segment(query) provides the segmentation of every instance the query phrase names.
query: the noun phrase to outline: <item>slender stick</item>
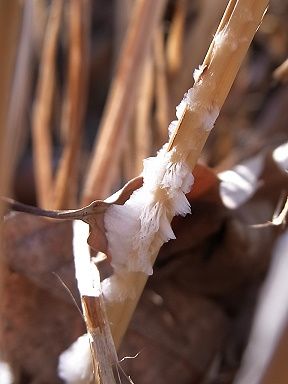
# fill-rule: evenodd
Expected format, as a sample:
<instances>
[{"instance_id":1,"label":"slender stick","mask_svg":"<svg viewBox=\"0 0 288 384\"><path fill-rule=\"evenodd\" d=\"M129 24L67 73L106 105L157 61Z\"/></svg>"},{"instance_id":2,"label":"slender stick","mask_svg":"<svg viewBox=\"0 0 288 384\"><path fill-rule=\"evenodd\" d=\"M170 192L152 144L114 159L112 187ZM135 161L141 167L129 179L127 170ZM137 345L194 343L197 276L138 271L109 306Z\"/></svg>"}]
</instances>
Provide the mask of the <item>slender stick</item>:
<instances>
[{"instance_id":1,"label":"slender stick","mask_svg":"<svg viewBox=\"0 0 288 384\"><path fill-rule=\"evenodd\" d=\"M22 25L21 31L19 35L19 40L17 56L15 66L15 70L9 105L5 146L5 150L7 153L6 161L9 162L11 174L13 175L19 159L24 148L28 131L28 122L26 116L29 107L31 93L32 79L32 71L31 67L33 54L31 45L33 12L32 1L28 0L24 4L23 8Z\"/></svg>"},{"instance_id":2,"label":"slender stick","mask_svg":"<svg viewBox=\"0 0 288 384\"><path fill-rule=\"evenodd\" d=\"M216 26L224 11L227 4L227 0L202 0L199 4L199 14L196 21L186 26L185 33L185 38L183 42L182 59L181 69L173 77L173 73L168 72L170 88L170 119L174 119L174 109L181 99L184 93L191 84L192 72L204 58L206 52L206 48L210 41L211 37L215 32ZM188 7L191 2L188 2L187 5Z\"/></svg>"},{"instance_id":3,"label":"slender stick","mask_svg":"<svg viewBox=\"0 0 288 384\"><path fill-rule=\"evenodd\" d=\"M238 0L236 4L234 0L229 3L217 33L213 40L207 56L204 62L206 67L200 78L194 85L194 90L197 94L197 105L192 108L186 108L174 135L170 141L168 150L175 148L175 161L183 160L183 156L192 171L209 134L205 122L206 113L215 108L221 108L226 98L253 37L259 26L268 4L268 0ZM122 302L107 302L107 310L112 328L112 332L116 345L119 345L126 330L136 305L147 281L147 275L140 273L127 273L126 286L134 289L135 299L127 299ZM162 243L161 239L155 237L159 249ZM157 252L153 256L154 261L157 256ZM157 190L154 195L157 196Z\"/></svg>"},{"instance_id":4,"label":"slender stick","mask_svg":"<svg viewBox=\"0 0 288 384\"><path fill-rule=\"evenodd\" d=\"M92 201L95 195L98 198L104 197L109 193L112 186L123 146L123 141L126 135L130 115L135 97L135 83L137 83L139 78L139 69L145 56L153 35L154 30L160 19L166 2L165 0L136 0L134 8L130 20L127 33L120 56L118 68L109 95L99 130L99 136L96 143L92 160L84 188L84 202Z\"/></svg>"},{"instance_id":5,"label":"slender stick","mask_svg":"<svg viewBox=\"0 0 288 384\"><path fill-rule=\"evenodd\" d=\"M12 170L10 166L10 157L14 155L11 151L7 144L7 138L9 134L7 131L7 122L8 116L7 114L13 77L13 71L15 63L18 40L21 23L21 11L22 5L18 2L12 2L7 1L3 2L0 2L0 53L1 59L0 82L1 85L0 90L0 168L0 190L1 194L8 194L10 191L12 176ZM15 136L14 139L18 140Z\"/></svg>"},{"instance_id":6,"label":"slender stick","mask_svg":"<svg viewBox=\"0 0 288 384\"><path fill-rule=\"evenodd\" d=\"M158 132L159 140L158 145L159 147L163 145L167 139L167 128L169 121L169 116L168 109L169 105L168 100L168 94L169 96L167 80L165 59L164 38L163 27L159 27L155 34L154 45L155 68L156 86L156 121Z\"/></svg>"},{"instance_id":7,"label":"slender stick","mask_svg":"<svg viewBox=\"0 0 288 384\"><path fill-rule=\"evenodd\" d=\"M85 0L70 0L69 4L69 50L68 81L66 95L63 111L62 120L62 130L66 133L65 137L66 141L63 151L56 177L55 196L55 209L61 209L70 207L76 205L77 198L77 184L80 164L79 161L83 123L84 111L87 93L88 55L88 28L89 22L88 17L88 2Z\"/></svg>"},{"instance_id":8,"label":"slender stick","mask_svg":"<svg viewBox=\"0 0 288 384\"><path fill-rule=\"evenodd\" d=\"M152 149L151 115L151 111L153 100L153 63L151 51L149 51L147 56L143 65L142 76L138 92L138 96L136 108L135 125L135 151L136 157L134 165L135 167L135 173L136 175L141 173L143 166L143 160L151 155Z\"/></svg>"},{"instance_id":9,"label":"slender stick","mask_svg":"<svg viewBox=\"0 0 288 384\"><path fill-rule=\"evenodd\" d=\"M50 126L50 121L52 109L52 103L55 80L55 67L57 40L59 31L63 4L63 0L53 0L50 7L50 12L46 29L44 40L39 72L39 76L36 93L36 99L34 105L32 122L33 150L36 188L37 190L37 197L39 205L43 207L50 207L52 179L52 148Z\"/></svg>"},{"instance_id":10,"label":"slender stick","mask_svg":"<svg viewBox=\"0 0 288 384\"><path fill-rule=\"evenodd\" d=\"M170 78L175 78L181 67L183 52L183 44L185 27L185 23L187 8L187 0L178 0L176 3L175 12L170 29L167 42L167 54L166 52L167 60L167 69Z\"/></svg>"},{"instance_id":11,"label":"slender stick","mask_svg":"<svg viewBox=\"0 0 288 384\"><path fill-rule=\"evenodd\" d=\"M46 217L50 218L64 220L62 219L77 220L81 220L86 221L87 216L92 216L96 214L100 214L104 212L110 204L103 201L99 200L94 201L88 205L78 209L64 210L48 210L28 205L22 203L6 197L1 197L1 201L5 202L11 210L31 214L37 216Z\"/></svg>"}]
</instances>

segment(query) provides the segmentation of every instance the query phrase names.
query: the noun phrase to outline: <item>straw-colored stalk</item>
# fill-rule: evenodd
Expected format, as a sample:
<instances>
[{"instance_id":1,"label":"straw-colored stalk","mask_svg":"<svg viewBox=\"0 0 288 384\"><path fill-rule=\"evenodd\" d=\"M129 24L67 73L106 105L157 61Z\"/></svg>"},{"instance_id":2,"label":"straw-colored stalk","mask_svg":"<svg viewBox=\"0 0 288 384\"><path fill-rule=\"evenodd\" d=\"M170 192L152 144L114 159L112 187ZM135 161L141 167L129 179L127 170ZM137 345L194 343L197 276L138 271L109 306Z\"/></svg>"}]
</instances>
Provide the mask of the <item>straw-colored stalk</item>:
<instances>
[{"instance_id":1,"label":"straw-colored stalk","mask_svg":"<svg viewBox=\"0 0 288 384\"><path fill-rule=\"evenodd\" d=\"M153 65L152 52L149 52L145 59L143 66L143 71L139 89L138 92L138 96L135 113L135 168L133 178L137 175L142 171L143 163L143 159L149 157L152 151L152 142L151 119L151 114L153 99Z\"/></svg>"},{"instance_id":2,"label":"straw-colored stalk","mask_svg":"<svg viewBox=\"0 0 288 384\"><path fill-rule=\"evenodd\" d=\"M228 5L214 38L203 63L202 70L197 75L192 91L195 97L193 101L195 104L186 108L169 143L168 150L174 149L173 161L185 160L192 172L210 132L206 127L210 125L207 119L207 114L221 109L236 76L240 65L259 26L268 4L268 0L231 0ZM134 299L128 298L123 301L107 301L107 309L115 344L119 346L144 287L148 276L140 272L130 272L126 278L126 287L134 291ZM163 199L163 189L155 190L155 201ZM157 235L155 239L157 243L154 249L160 248L162 242ZM151 255L155 262L158 251Z\"/></svg>"},{"instance_id":3,"label":"straw-colored stalk","mask_svg":"<svg viewBox=\"0 0 288 384\"><path fill-rule=\"evenodd\" d=\"M27 113L30 106L29 104L30 100L32 84L32 72L31 68L33 55L31 46L32 30L33 9L31 1L26 1L23 5L22 27L19 36L19 40L13 81L10 98L7 123L5 149L9 155L9 165L11 174L14 175L18 161L24 149L28 132L28 124Z\"/></svg>"},{"instance_id":4,"label":"straw-colored stalk","mask_svg":"<svg viewBox=\"0 0 288 384\"><path fill-rule=\"evenodd\" d=\"M166 1L164 0L137 0L134 6L127 32L120 55L118 66L109 94L99 129L99 134L97 139L91 164L84 187L83 196L84 203L89 202L96 198L103 198L109 194L113 185L122 150L135 100L135 85L139 80L139 70L146 54L156 27L162 15Z\"/></svg>"},{"instance_id":5,"label":"straw-colored stalk","mask_svg":"<svg viewBox=\"0 0 288 384\"><path fill-rule=\"evenodd\" d=\"M166 52L167 60L167 70L170 78L175 78L179 71L181 67L183 52L183 45L185 29L185 24L187 9L187 0L178 0L176 3L175 10L170 29L167 41L167 48Z\"/></svg>"},{"instance_id":6,"label":"straw-colored stalk","mask_svg":"<svg viewBox=\"0 0 288 384\"><path fill-rule=\"evenodd\" d=\"M18 2L14 2L4 1L6 2L0 2L0 50L1 60L0 83L1 84L0 91L0 162L1 166L0 171L0 191L1 195L5 195L9 193L11 185L12 176L10 164L10 158L14 156L14 154L10 152L13 148L7 145L8 135L7 129L8 109L11 94L11 90L13 78L15 61L19 35L21 24L21 15L22 5ZM15 136L13 140L17 139Z\"/></svg>"},{"instance_id":7,"label":"straw-colored stalk","mask_svg":"<svg viewBox=\"0 0 288 384\"><path fill-rule=\"evenodd\" d=\"M170 95L170 112L169 119L173 118L175 105L179 102L179 99L190 85L191 83L191 70L197 66L203 59L206 53L206 49L215 30L218 21L221 17L227 4L227 0L202 0L199 4L199 14L194 22L186 26L185 33L185 37L183 42L181 67L173 78L173 73L168 72L169 78L169 84L171 84L169 93ZM186 5L189 6L190 2Z\"/></svg>"},{"instance_id":8,"label":"straw-colored stalk","mask_svg":"<svg viewBox=\"0 0 288 384\"><path fill-rule=\"evenodd\" d=\"M160 147L165 143L167 136L167 128L169 121L169 112L168 114L169 106L169 96L167 80L166 67L165 59L164 36L163 27L160 25L155 34L154 40L154 44L155 72L155 98L156 110L155 114L157 130L158 147Z\"/></svg>"},{"instance_id":9,"label":"straw-colored stalk","mask_svg":"<svg viewBox=\"0 0 288 384\"><path fill-rule=\"evenodd\" d=\"M53 97L55 82L55 67L57 42L61 19L63 3L63 0L53 0L50 6L50 11L44 38L43 47L40 63L39 74L33 111L32 122L33 152L34 159L35 179L38 204L43 207L50 207L51 201L51 190L53 178L52 165L52 149L50 123L52 109Z\"/></svg>"},{"instance_id":10,"label":"straw-colored stalk","mask_svg":"<svg viewBox=\"0 0 288 384\"><path fill-rule=\"evenodd\" d=\"M69 52L68 75L68 80L65 100L62 112L61 130L64 134L65 143L63 152L57 172L55 190L55 209L59 209L68 208L76 205L77 199L77 190L79 170L80 166L79 161L81 145L84 111L86 99L88 66L88 31L89 21L88 2L85 0L71 0L68 5L69 15Z\"/></svg>"}]
</instances>

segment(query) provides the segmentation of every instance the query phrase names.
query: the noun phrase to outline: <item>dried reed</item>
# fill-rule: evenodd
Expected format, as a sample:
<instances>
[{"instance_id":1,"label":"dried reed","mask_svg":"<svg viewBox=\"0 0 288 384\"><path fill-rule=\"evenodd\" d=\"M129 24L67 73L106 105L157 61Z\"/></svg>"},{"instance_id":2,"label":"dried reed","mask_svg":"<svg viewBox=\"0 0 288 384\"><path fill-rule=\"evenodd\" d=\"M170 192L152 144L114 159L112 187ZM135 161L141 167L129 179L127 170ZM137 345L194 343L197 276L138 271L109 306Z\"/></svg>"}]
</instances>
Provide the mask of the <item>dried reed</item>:
<instances>
[{"instance_id":1,"label":"dried reed","mask_svg":"<svg viewBox=\"0 0 288 384\"><path fill-rule=\"evenodd\" d=\"M53 181L52 162L52 148L50 124L55 81L55 68L57 41L60 26L63 4L63 0L52 0L50 8L49 16L45 33L41 58L39 75L33 112L32 121L33 150L36 188L38 202L40 206L48 208L51 206L51 190Z\"/></svg>"},{"instance_id":2,"label":"dried reed","mask_svg":"<svg viewBox=\"0 0 288 384\"><path fill-rule=\"evenodd\" d=\"M176 129L169 142L168 151L174 149L175 153L174 162L184 159L192 171L193 170L212 127L216 117L214 113L219 111L225 100L252 39L258 28L266 9L268 0L256 0L252 1L244 0L235 1L231 0L228 5L199 73L195 77L195 84L190 94L196 96L185 109ZM134 299L128 298L121 302L111 301L107 302L107 309L115 344L119 346L134 310L147 280L147 275L140 272L126 274L126 287L134 290ZM159 245L158 250L162 242L155 239ZM159 192L159 199L164 195ZM152 258L157 257L157 251ZM213 117L208 115L212 113Z\"/></svg>"}]
</instances>

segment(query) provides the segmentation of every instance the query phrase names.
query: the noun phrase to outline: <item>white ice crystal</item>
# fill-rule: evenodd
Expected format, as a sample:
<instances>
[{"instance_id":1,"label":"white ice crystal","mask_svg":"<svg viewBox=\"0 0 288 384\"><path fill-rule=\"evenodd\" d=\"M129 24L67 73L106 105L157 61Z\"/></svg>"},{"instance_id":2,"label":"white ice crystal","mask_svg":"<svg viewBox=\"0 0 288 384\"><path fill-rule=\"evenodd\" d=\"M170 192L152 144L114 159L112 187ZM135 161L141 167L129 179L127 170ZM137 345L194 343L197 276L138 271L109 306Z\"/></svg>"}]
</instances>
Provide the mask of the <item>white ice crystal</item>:
<instances>
[{"instance_id":1,"label":"white ice crystal","mask_svg":"<svg viewBox=\"0 0 288 384\"><path fill-rule=\"evenodd\" d=\"M216 105L215 107L210 109L210 110L205 111L205 113L203 113L203 126L206 131L211 131L214 126L215 122L219 115L220 110Z\"/></svg>"},{"instance_id":2,"label":"white ice crystal","mask_svg":"<svg viewBox=\"0 0 288 384\"><path fill-rule=\"evenodd\" d=\"M89 247L87 243L87 239L89 232L89 228L88 224L78 220L73 221L73 249L75 268L75 272L79 291L81 295L92 296L96 297L100 295L100 279L99 274L97 270L91 261L90 252Z\"/></svg>"},{"instance_id":3,"label":"white ice crystal","mask_svg":"<svg viewBox=\"0 0 288 384\"><path fill-rule=\"evenodd\" d=\"M114 270L114 275L103 283L103 291L106 298L113 300L120 300L134 293L125 291L125 275L134 272L142 272L148 275L153 273L152 265L155 255L162 244L175 237L170 224L172 219L176 215L184 216L190 212L190 205L185 195L189 192L194 181L191 171L185 161L190 151L194 149L194 143L188 140L179 149L176 144L169 152L167 143L156 156L144 160L143 179L143 186L134 192L124 205L113 205L107 209L104 219L109 251L112 260L111 264ZM195 112L195 123L201 129L208 132L212 129L219 113L219 107L211 100L208 107L201 105L200 101L203 90L201 75L207 66L202 64L194 73L195 81L194 87L189 89L176 109L176 120L171 123L168 129L170 139L174 135L177 128L186 111ZM207 80L211 88L215 87L211 76ZM219 38L226 39L224 31L216 40L216 45ZM116 297L113 291L117 291Z\"/></svg>"},{"instance_id":4,"label":"white ice crystal","mask_svg":"<svg viewBox=\"0 0 288 384\"><path fill-rule=\"evenodd\" d=\"M202 65L198 65L200 66L194 70L193 75L194 82L196 83L200 80L201 76L206 68L208 66L203 64Z\"/></svg>"},{"instance_id":5,"label":"white ice crystal","mask_svg":"<svg viewBox=\"0 0 288 384\"><path fill-rule=\"evenodd\" d=\"M91 382L93 369L92 365L90 345L89 338L88 334L85 334L80 337L66 350L59 356L58 373L59 377L67 384L86 384Z\"/></svg>"},{"instance_id":6,"label":"white ice crystal","mask_svg":"<svg viewBox=\"0 0 288 384\"><path fill-rule=\"evenodd\" d=\"M105 215L105 224L109 247L109 252L112 256L112 265L115 271L143 272L149 275L152 274L152 265L151 256L154 250L153 246L154 239L157 234L157 240L162 244L175 237L170 224L170 221L175 214L185 215L190 212L190 205L185 195L191 188L193 181L193 177L187 165L183 161L174 163L172 159L175 150L168 152L165 146L156 156L144 160L143 185L140 189L136 190L123 206L112 205L107 211Z\"/></svg>"},{"instance_id":7,"label":"white ice crystal","mask_svg":"<svg viewBox=\"0 0 288 384\"><path fill-rule=\"evenodd\" d=\"M1 361L0 362L0 383L3 384L10 384L14 383L14 380L11 368L8 363Z\"/></svg>"}]
</instances>

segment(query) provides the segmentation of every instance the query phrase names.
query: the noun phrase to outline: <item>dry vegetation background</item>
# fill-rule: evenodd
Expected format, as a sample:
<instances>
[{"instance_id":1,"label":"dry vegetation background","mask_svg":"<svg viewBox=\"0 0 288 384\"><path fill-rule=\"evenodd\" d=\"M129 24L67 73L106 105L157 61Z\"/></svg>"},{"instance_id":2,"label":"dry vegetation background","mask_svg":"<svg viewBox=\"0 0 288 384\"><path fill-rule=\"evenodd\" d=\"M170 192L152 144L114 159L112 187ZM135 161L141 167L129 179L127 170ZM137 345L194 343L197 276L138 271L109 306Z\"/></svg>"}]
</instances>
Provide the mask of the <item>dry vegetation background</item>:
<instances>
[{"instance_id":1,"label":"dry vegetation background","mask_svg":"<svg viewBox=\"0 0 288 384\"><path fill-rule=\"evenodd\" d=\"M184 0L144 2L141 17L133 14L133 5L141 0L85 0L55 1L29 0L22 3L15 1L0 3L0 37L1 73L0 103L1 155L1 193L26 203L54 209L76 208L97 198L104 198L128 180L141 172L143 158L153 155L167 139L167 128L183 95L193 84L192 72L202 61L227 3L223 0ZM255 228L249 225L270 221L280 199L287 195L288 185L287 173L271 158L272 150L287 141L288 101L287 70L275 76L275 69L288 58L288 0L272 0L267 14L253 42L200 160L207 167L197 168L198 182L189 197L192 207L192 215L184 219L173 220L177 238L163 247L119 352L119 357L138 355L122 364L135 383L179 383L224 384L233 383L240 367L258 368L255 361L240 363L247 344L260 291L275 254L275 244L285 233L285 224ZM17 384L62 383L57 374L58 357L85 329L83 321L69 295L54 273L59 275L79 302L74 276L71 223L55 222L22 214L7 214L2 229L0 324L1 330L1 358L10 364ZM258 176L254 164L248 166L249 172L255 175L256 192L234 210L225 207L220 195L218 172L231 169L237 164L257 155L263 162ZM272 365L267 371L262 367L262 382L275 384L288 383L288 373L284 358L287 351L287 330L283 327ZM133 17L137 20L134 41L124 52L122 48L128 23ZM109 272L104 263L100 266L103 276ZM288 294L280 304L288 309ZM238 379L241 384L258 382ZM271 322L277 322L277 310ZM263 349L273 348L263 342Z\"/></svg>"}]
</instances>

